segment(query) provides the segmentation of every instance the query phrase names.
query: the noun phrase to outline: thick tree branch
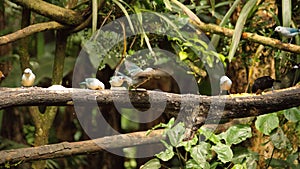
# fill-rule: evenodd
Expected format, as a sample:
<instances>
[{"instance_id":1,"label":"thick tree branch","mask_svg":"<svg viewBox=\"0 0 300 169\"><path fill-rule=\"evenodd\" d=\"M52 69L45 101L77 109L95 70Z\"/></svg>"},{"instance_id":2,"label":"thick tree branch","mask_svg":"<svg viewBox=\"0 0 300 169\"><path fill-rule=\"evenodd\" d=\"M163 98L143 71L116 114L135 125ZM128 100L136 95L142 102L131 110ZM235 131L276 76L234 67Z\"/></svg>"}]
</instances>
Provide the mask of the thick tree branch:
<instances>
[{"instance_id":1,"label":"thick tree branch","mask_svg":"<svg viewBox=\"0 0 300 169\"><path fill-rule=\"evenodd\" d=\"M163 130L155 130L150 133L150 135L146 136L146 132L139 132L109 136L97 139L85 141L75 142L72 143L66 142L35 147L15 149L11 150L6 150L0 151L0 164L9 163L15 163L21 161L23 162L35 160L41 160L53 158L63 157L81 154L91 153L101 151L105 149L123 148L128 147L132 147L140 145L155 143L159 143L164 138L163 134Z\"/></svg>"},{"instance_id":2,"label":"thick tree branch","mask_svg":"<svg viewBox=\"0 0 300 169\"><path fill-rule=\"evenodd\" d=\"M97 102L100 104L108 104L113 103L119 106L130 107L129 101L135 108L146 108L156 104L166 103L166 110L175 111L180 111L186 113L182 107L187 105L192 106L202 106L201 110L197 111L205 118L211 106L222 110L218 111L212 111L209 117L215 117L217 120L221 115L224 118L236 118L254 116L281 110L297 106L300 106L300 86L296 86L287 89L277 90L273 92L268 92L261 95L247 94L241 95L219 96L208 96L188 94L181 94L183 95L154 91L129 91L129 95L127 90L105 90L99 91L83 89L69 89L67 88L59 90L54 88L40 88L36 87L32 88L0 88L0 109L15 106L26 106L45 105L49 106L66 105L72 105L74 101L77 105ZM225 104L224 109L221 107Z\"/></svg>"},{"instance_id":3,"label":"thick tree branch","mask_svg":"<svg viewBox=\"0 0 300 169\"><path fill-rule=\"evenodd\" d=\"M129 92L129 97L132 104L137 108L144 108L150 106L149 99L153 105L158 105L162 102L166 102L166 110L177 111L178 115L177 119L187 122L203 124L209 113L209 119L216 120L223 116L223 118L234 118L254 116L298 106L300 106L300 86L290 88L266 93L262 95L254 95L250 94L223 96L207 96L188 94L176 94L153 91L133 91ZM52 88L48 89L42 88L35 87L31 88L1 88L0 93L0 109L13 106L44 105L69 105L73 101L77 104L87 105L89 103L97 102L101 105L114 102L117 105L127 107L129 100L127 98L128 91L115 90L105 90L99 91L83 89L64 89ZM100 151L106 148L117 148L135 146L145 144L156 143L163 138L161 130L152 132L152 136L145 136L145 132L140 132L106 137L88 141L69 143L61 143L37 147L11 150L0 151L0 164L12 162L48 159L79 154L90 153ZM192 129L198 124L192 124L186 129ZM221 109L223 104L225 104L224 109Z\"/></svg>"},{"instance_id":4,"label":"thick tree branch","mask_svg":"<svg viewBox=\"0 0 300 169\"><path fill-rule=\"evenodd\" d=\"M35 33L44 31L49 30L54 30L59 29L68 28L68 27L61 24L57 22L53 21L49 22L34 24L19 30L10 34L4 35L5 36L0 36L0 45L2 45L10 43L15 41L26 37Z\"/></svg>"},{"instance_id":5,"label":"thick tree branch","mask_svg":"<svg viewBox=\"0 0 300 169\"><path fill-rule=\"evenodd\" d=\"M83 23L84 19L81 14L72 10L60 7L44 1L42 0L10 0L13 2L24 7L26 7L31 10L37 13L47 17L53 20L63 24L70 25L79 25L82 21Z\"/></svg>"}]
</instances>

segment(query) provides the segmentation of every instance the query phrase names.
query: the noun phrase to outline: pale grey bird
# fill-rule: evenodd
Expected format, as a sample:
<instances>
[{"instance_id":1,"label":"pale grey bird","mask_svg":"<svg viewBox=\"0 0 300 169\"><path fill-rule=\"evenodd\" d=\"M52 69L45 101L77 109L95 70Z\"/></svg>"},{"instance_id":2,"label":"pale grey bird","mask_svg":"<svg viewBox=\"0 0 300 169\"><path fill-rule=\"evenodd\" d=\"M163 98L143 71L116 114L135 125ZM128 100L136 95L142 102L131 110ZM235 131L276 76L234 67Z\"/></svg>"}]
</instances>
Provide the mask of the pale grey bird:
<instances>
[{"instance_id":1,"label":"pale grey bird","mask_svg":"<svg viewBox=\"0 0 300 169\"><path fill-rule=\"evenodd\" d=\"M232 83L232 81L226 76L222 76L220 79L220 94L219 95L223 94L222 93L222 91L228 91L229 95L230 94L230 90Z\"/></svg>"},{"instance_id":2,"label":"pale grey bird","mask_svg":"<svg viewBox=\"0 0 300 169\"><path fill-rule=\"evenodd\" d=\"M300 29L293 28L287 27L277 26L275 29L275 31L281 33L282 35L290 38L295 36L300 33Z\"/></svg>"},{"instance_id":3,"label":"pale grey bird","mask_svg":"<svg viewBox=\"0 0 300 169\"><path fill-rule=\"evenodd\" d=\"M86 78L85 81L80 83L80 85L85 85L86 87L87 88L93 90L103 90L105 89L105 85L100 81L96 78Z\"/></svg>"},{"instance_id":4,"label":"pale grey bird","mask_svg":"<svg viewBox=\"0 0 300 169\"><path fill-rule=\"evenodd\" d=\"M23 72L21 83L23 87L32 87L34 84L35 79L35 75L34 74L30 68L26 68L24 71L24 74Z\"/></svg>"},{"instance_id":5,"label":"pale grey bird","mask_svg":"<svg viewBox=\"0 0 300 169\"><path fill-rule=\"evenodd\" d=\"M111 85L111 87L118 87L122 86L124 82L127 82L128 85L131 85L132 84L132 80L131 78L127 76L122 74L123 75L113 76L112 76L109 82Z\"/></svg>"},{"instance_id":6,"label":"pale grey bird","mask_svg":"<svg viewBox=\"0 0 300 169\"><path fill-rule=\"evenodd\" d=\"M293 37L299 34L300 33L300 29L293 28L287 27L277 26L275 29L275 31L280 33L281 34L286 37L291 38L290 42L288 43L291 43Z\"/></svg>"}]
</instances>

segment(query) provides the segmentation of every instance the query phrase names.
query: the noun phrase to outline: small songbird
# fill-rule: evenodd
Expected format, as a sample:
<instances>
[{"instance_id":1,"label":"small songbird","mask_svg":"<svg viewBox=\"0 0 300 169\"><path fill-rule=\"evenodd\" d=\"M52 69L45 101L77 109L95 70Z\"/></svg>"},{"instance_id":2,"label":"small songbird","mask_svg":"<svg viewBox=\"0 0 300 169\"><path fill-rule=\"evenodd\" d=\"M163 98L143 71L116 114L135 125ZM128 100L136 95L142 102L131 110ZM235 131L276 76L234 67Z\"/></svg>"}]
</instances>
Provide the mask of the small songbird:
<instances>
[{"instance_id":1,"label":"small songbird","mask_svg":"<svg viewBox=\"0 0 300 169\"><path fill-rule=\"evenodd\" d=\"M298 64L293 65L294 70L295 69L299 69L300 67L300 63L296 63Z\"/></svg>"},{"instance_id":2,"label":"small songbird","mask_svg":"<svg viewBox=\"0 0 300 169\"><path fill-rule=\"evenodd\" d=\"M96 78L86 78L85 81L80 83L80 85L85 85L88 89L95 90L104 90L105 88L104 84Z\"/></svg>"},{"instance_id":3,"label":"small songbird","mask_svg":"<svg viewBox=\"0 0 300 169\"><path fill-rule=\"evenodd\" d=\"M260 77L255 80L253 85L252 88L252 93L261 94L265 89L272 88L273 91L273 83L276 82L280 82L282 81L273 79L269 76L262 76L264 77Z\"/></svg>"},{"instance_id":4,"label":"small songbird","mask_svg":"<svg viewBox=\"0 0 300 169\"><path fill-rule=\"evenodd\" d=\"M287 27L277 26L275 29L276 32L278 32L284 36L289 37L287 38L291 38L290 42L288 43L291 43L292 38L300 33L300 29L293 28Z\"/></svg>"},{"instance_id":5,"label":"small songbird","mask_svg":"<svg viewBox=\"0 0 300 169\"><path fill-rule=\"evenodd\" d=\"M110 83L112 87L118 87L122 86L124 82L127 82L128 85L131 85L132 83L132 79L130 77L123 75L119 75L117 76L112 76L109 82Z\"/></svg>"},{"instance_id":6,"label":"small songbird","mask_svg":"<svg viewBox=\"0 0 300 169\"><path fill-rule=\"evenodd\" d=\"M226 76L222 76L220 79L220 94L219 95L223 94L222 93L222 91L228 91L229 95L230 94L230 90L232 83L232 81Z\"/></svg>"},{"instance_id":7,"label":"small songbird","mask_svg":"<svg viewBox=\"0 0 300 169\"><path fill-rule=\"evenodd\" d=\"M290 38L295 36L300 33L300 29L293 28L287 27L277 26L275 29L275 31L281 33L282 35Z\"/></svg>"},{"instance_id":8,"label":"small songbird","mask_svg":"<svg viewBox=\"0 0 300 169\"><path fill-rule=\"evenodd\" d=\"M34 84L35 79L35 75L34 74L30 68L26 68L24 71L24 74L23 72L21 83L23 87L32 87Z\"/></svg>"}]
</instances>

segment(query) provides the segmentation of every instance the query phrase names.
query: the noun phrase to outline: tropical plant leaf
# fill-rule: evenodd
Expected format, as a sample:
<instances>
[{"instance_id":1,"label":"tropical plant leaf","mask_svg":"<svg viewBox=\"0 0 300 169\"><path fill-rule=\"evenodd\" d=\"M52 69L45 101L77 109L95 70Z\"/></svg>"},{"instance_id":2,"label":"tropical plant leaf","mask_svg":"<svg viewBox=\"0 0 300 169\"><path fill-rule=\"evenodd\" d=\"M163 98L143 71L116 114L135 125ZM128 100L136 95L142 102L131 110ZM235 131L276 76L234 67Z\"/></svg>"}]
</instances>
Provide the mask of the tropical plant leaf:
<instances>
[{"instance_id":1,"label":"tropical plant leaf","mask_svg":"<svg viewBox=\"0 0 300 169\"><path fill-rule=\"evenodd\" d=\"M228 57L230 63L233 58L235 54L236 50L238 47L242 33L243 29L249 13L250 13L253 7L255 7L257 0L249 0L245 5L242 10L238 19L235 27L233 36L231 46L230 44L230 49Z\"/></svg>"}]
</instances>

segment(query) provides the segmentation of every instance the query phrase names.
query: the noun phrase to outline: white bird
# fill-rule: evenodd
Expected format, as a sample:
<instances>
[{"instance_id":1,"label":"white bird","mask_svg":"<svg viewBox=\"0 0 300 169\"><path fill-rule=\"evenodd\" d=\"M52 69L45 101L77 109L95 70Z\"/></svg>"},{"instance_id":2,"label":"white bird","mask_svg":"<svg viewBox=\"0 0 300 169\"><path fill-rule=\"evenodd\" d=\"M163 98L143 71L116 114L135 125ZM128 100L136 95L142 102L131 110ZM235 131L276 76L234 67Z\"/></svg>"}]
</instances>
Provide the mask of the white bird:
<instances>
[{"instance_id":1,"label":"white bird","mask_svg":"<svg viewBox=\"0 0 300 169\"><path fill-rule=\"evenodd\" d=\"M88 89L95 90L103 90L105 89L105 85L100 81L96 78L86 78L85 81L80 83L80 85L85 85Z\"/></svg>"},{"instance_id":2,"label":"white bird","mask_svg":"<svg viewBox=\"0 0 300 169\"><path fill-rule=\"evenodd\" d=\"M132 79L129 77L119 72L116 74L120 74L118 75L112 76L109 82L111 85L111 87L118 87L122 86L124 82L127 82L128 85L131 85L132 83Z\"/></svg>"},{"instance_id":3,"label":"white bird","mask_svg":"<svg viewBox=\"0 0 300 169\"><path fill-rule=\"evenodd\" d=\"M289 37L287 38L291 38L289 42L290 44L292 41L293 37L299 34L300 33L300 29L293 28L287 27L277 26L275 29L276 32L278 32L284 36Z\"/></svg>"},{"instance_id":4,"label":"white bird","mask_svg":"<svg viewBox=\"0 0 300 169\"><path fill-rule=\"evenodd\" d=\"M35 79L35 75L34 74L30 68L26 68L24 71L24 74L23 72L21 83L23 87L32 87L34 84Z\"/></svg>"},{"instance_id":5,"label":"white bird","mask_svg":"<svg viewBox=\"0 0 300 169\"><path fill-rule=\"evenodd\" d=\"M230 91L229 91L231 87L232 83L232 81L226 76L222 76L220 79L220 94L218 95L221 95L224 90L228 91L229 95L230 93Z\"/></svg>"},{"instance_id":6,"label":"white bird","mask_svg":"<svg viewBox=\"0 0 300 169\"><path fill-rule=\"evenodd\" d=\"M275 31L280 33L284 36L288 37L289 38L293 37L299 34L300 33L300 29L293 28L287 27L277 26L275 29Z\"/></svg>"},{"instance_id":7,"label":"white bird","mask_svg":"<svg viewBox=\"0 0 300 169\"><path fill-rule=\"evenodd\" d=\"M300 67L300 63L295 64L293 67L295 69L299 69Z\"/></svg>"}]
</instances>

